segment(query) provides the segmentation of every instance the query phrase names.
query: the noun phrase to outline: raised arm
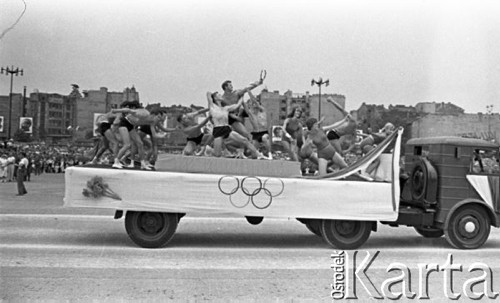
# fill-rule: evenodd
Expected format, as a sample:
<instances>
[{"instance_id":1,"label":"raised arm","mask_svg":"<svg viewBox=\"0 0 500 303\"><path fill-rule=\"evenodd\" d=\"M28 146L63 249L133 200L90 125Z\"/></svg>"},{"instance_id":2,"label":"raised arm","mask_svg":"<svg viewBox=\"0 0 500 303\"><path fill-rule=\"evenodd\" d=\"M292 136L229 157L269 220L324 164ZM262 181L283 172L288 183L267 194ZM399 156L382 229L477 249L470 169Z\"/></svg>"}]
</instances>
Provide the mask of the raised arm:
<instances>
[{"instance_id":1,"label":"raised arm","mask_svg":"<svg viewBox=\"0 0 500 303\"><path fill-rule=\"evenodd\" d=\"M210 116L207 116L202 122L196 125L190 126L183 128L183 132L187 134L191 133L192 131L196 129L200 129L208 123L209 120L210 122Z\"/></svg>"},{"instance_id":2,"label":"raised arm","mask_svg":"<svg viewBox=\"0 0 500 303\"><path fill-rule=\"evenodd\" d=\"M192 113L189 114L195 116L206 113L209 111L209 108L205 108L207 109L202 109L194 112Z\"/></svg>"},{"instance_id":3,"label":"raised arm","mask_svg":"<svg viewBox=\"0 0 500 303\"><path fill-rule=\"evenodd\" d=\"M238 103L231 105L226 106L224 107L228 112L232 112L238 110L242 105L243 107L243 98L240 98L238 102Z\"/></svg>"},{"instance_id":4,"label":"raised arm","mask_svg":"<svg viewBox=\"0 0 500 303\"><path fill-rule=\"evenodd\" d=\"M133 109L125 108L122 108L118 109L112 109L111 112L115 114L118 113L123 113L127 114L129 113L133 113L134 111Z\"/></svg>"},{"instance_id":5,"label":"raised arm","mask_svg":"<svg viewBox=\"0 0 500 303\"><path fill-rule=\"evenodd\" d=\"M289 134L287 130L287 126L289 122L289 119L291 118L286 118L283 124L283 133L284 133L286 137L291 138L292 138L291 134Z\"/></svg>"},{"instance_id":6,"label":"raised arm","mask_svg":"<svg viewBox=\"0 0 500 303\"><path fill-rule=\"evenodd\" d=\"M241 97L245 94L243 93L249 92L258 86L262 84L263 84L265 78L267 74L268 73L264 70L262 70L260 76L259 80L256 81L250 84L246 87L242 89L238 90L237 89L237 94Z\"/></svg>"},{"instance_id":7,"label":"raised arm","mask_svg":"<svg viewBox=\"0 0 500 303\"><path fill-rule=\"evenodd\" d=\"M252 105L255 106L259 108L261 110L265 110L265 108L261 105L259 101L257 101L257 98L249 91L247 92L250 98L249 101L250 101L254 104Z\"/></svg>"},{"instance_id":8,"label":"raised arm","mask_svg":"<svg viewBox=\"0 0 500 303\"><path fill-rule=\"evenodd\" d=\"M332 97L328 97L327 99L327 103L328 102L331 104L341 112L342 112L344 116L347 116L349 113L336 102Z\"/></svg>"},{"instance_id":9,"label":"raised arm","mask_svg":"<svg viewBox=\"0 0 500 303\"><path fill-rule=\"evenodd\" d=\"M153 126L164 132L172 132L178 129L176 128L167 128L163 126L163 120L158 120L157 122L156 120Z\"/></svg>"},{"instance_id":10,"label":"raised arm","mask_svg":"<svg viewBox=\"0 0 500 303\"><path fill-rule=\"evenodd\" d=\"M212 93L211 92L207 92L206 95L208 103L208 107L209 111L211 107L212 108L214 105L214 101L212 97Z\"/></svg>"},{"instance_id":11,"label":"raised arm","mask_svg":"<svg viewBox=\"0 0 500 303\"><path fill-rule=\"evenodd\" d=\"M334 123L330 125L324 126L321 128L325 131L329 131L330 130L338 127L345 123L346 119L347 118L343 118L343 119Z\"/></svg>"}]
</instances>

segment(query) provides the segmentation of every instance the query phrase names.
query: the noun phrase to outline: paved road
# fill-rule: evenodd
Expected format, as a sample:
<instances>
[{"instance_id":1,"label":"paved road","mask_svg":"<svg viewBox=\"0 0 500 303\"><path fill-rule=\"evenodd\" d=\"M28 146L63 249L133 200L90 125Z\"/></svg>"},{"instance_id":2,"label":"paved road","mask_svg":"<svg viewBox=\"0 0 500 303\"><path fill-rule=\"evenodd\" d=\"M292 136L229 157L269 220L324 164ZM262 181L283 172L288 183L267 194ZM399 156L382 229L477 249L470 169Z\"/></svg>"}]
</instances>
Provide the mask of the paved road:
<instances>
[{"instance_id":1,"label":"paved road","mask_svg":"<svg viewBox=\"0 0 500 303\"><path fill-rule=\"evenodd\" d=\"M179 300L238 300L258 302L265 301L315 301L329 302L333 273L331 255L334 251L319 238L311 233L300 223L294 220L266 220L258 226L249 225L241 218L222 218L186 217L182 219L174 239L167 248L147 250L135 246L126 234L123 219L113 220L113 211L85 209L67 209L62 206L63 188L63 175L43 175L27 183L28 195L17 198L14 183L0 184L0 300L156 300L160 301ZM411 228L379 226L379 231L374 233L358 253L357 263L358 269L368 251L372 256L380 251L367 271L368 276L380 293L386 297L389 293L382 293L381 289L385 280L399 276L403 271L387 272L387 268L396 261L408 267L404 272L411 275L411 291L418 292L419 280L418 263L436 263L443 269L450 253L454 264L462 264L462 272L454 272L453 291L462 295L460 302L468 301L461 290L467 279L479 276L482 271L471 273L467 271L474 262L481 262L492 268L494 291L500 291L500 268L497 260L500 255L500 230L494 229L485 247L472 251L459 251L450 248L444 238L431 240L420 237ZM429 295L433 302L444 301L445 271L429 273ZM368 301L370 296L357 279L359 302ZM401 283L394 286L393 293L401 289ZM349 252L350 260L354 259L353 252ZM368 288L372 295L376 295L372 288Z\"/></svg>"}]
</instances>

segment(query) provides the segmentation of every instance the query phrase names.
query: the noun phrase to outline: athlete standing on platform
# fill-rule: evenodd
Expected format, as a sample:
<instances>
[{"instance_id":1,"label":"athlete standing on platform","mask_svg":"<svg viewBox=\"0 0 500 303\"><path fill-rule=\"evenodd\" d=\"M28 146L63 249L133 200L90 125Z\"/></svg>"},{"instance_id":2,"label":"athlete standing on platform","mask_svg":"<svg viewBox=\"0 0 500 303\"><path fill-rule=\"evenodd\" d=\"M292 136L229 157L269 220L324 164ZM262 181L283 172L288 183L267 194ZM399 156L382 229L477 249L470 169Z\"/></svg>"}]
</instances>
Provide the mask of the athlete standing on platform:
<instances>
[{"instance_id":1,"label":"athlete standing on platform","mask_svg":"<svg viewBox=\"0 0 500 303\"><path fill-rule=\"evenodd\" d=\"M267 74L266 70L262 70L260 76L259 80L242 89L234 90L231 80L224 81L222 84L222 88L224 92L222 95L222 106L235 105L241 100L245 93L250 91L258 86L262 84ZM237 132L251 141L251 136L246 128L243 123L243 121L245 114L243 108L240 108L237 112L229 114L229 125Z\"/></svg>"},{"instance_id":2,"label":"athlete standing on platform","mask_svg":"<svg viewBox=\"0 0 500 303\"><path fill-rule=\"evenodd\" d=\"M308 137L317 148L318 166L318 170L320 175L326 175L327 172L328 162L332 161L340 167L341 169L347 167L347 165L339 153L336 152L334 148L330 143L328 139L326 134L323 129L320 125L321 121L319 122L314 118L309 118L306 122L307 127L309 131Z\"/></svg>"},{"instance_id":3,"label":"athlete standing on platform","mask_svg":"<svg viewBox=\"0 0 500 303\"><path fill-rule=\"evenodd\" d=\"M102 115L97 119L96 123L97 129L96 131L99 135L100 133L102 145L96 153L94 157L91 161L91 164L97 164L100 158L107 149L110 149L113 155L113 158L116 158L119 148L119 144L114 132L113 133L112 127L113 123L116 118L118 114L113 113L109 112Z\"/></svg>"},{"instance_id":4,"label":"athlete standing on platform","mask_svg":"<svg viewBox=\"0 0 500 303\"><path fill-rule=\"evenodd\" d=\"M150 124L155 120L146 109L142 108L138 101L127 102L122 103L122 108L112 110L113 113L121 113L120 117L115 119L113 126L118 127L118 131L123 141L123 146L119 151L113 165L114 168L121 168L124 166L119 161L130 148L131 152L131 160L129 168L134 168L134 155L132 145L133 143L137 150L141 164L141 169L147 170L151 170L151 165L148 165L145 160L144 147L143 143L136 129L138 125Z\"/></svg>"},{"instance_id":5,"label":"athlete standing on platform","mask_svg":"<svg viewBox=\"0 0 500 303\"><path fill-rule=\"evenodd\" d=\"M182 154L189 156L194 155L196 148L202 144L202 141L206 145L212 144L213 138L211 134L204 134L202 130L205 125L207 124L211 117L207 117L200 123L196 123L195 118L199 115L204 114L210 110L208 109L203 109L190 113L180 114L177 118L179 128L187 135L187 142Z\"/></svg>"},{"instance_id":6,"label":"athlete standing on platform","mask_svg":"<svg viewBox=\"0 0 500 303\"><path fill-rule=\"evenodd\" d=\"M327 136L330 142L337 152L343 155L343 153L340 142L340 138L346 135L356 135L357 124L350 114L337 103L332 97L328 97L327 102L331 103L333 106L343 113L344 117L343 119L337 122L327 126L324 126L323 129L327 132Z\"/></svg>"},{"instance_id":7,"label":"athlete standing on platform","mask_svg":"<svg viewBox=\"0 0 500 303\"><path fill-rule=\"evenodd\" d=\"M247 92L250 98L247 102L243 102L244 108L248 115L251 124L253 129L251 133L254 146L258 149L260 144L264 144L267 150L268 154L268 159L272 160L271 141L269 134L269 128L267 118L267 114L266 110L250 91Z\"/></svg>"},{"instance_id":8,"label":"athlete standing on platform","mask_svg":"<svg viewBox=\"0 0 500 303\"><path fill-rule=\"evenodd\" d=\"M220 157L222 153L222 148L223 144L238 146L241 148L246 148L252 152L252 158L263 158L249 140L232 129L229 123L229 112L238 110L242 105L244 99L240 99L236 104L225 106L222 105L222 96L218 93L213 93L207 92L207 97L210 114L214 126L213 130L214 142L214 156Z\"/></svg>"},{"instance_id":9,"label":"athlete standing on platform","mask_svg":"<svg viewBox=\"0 0 500 303\"><path fill-rule=\"evenodd\" d=\"M294 107L292 111L285 120L283 126L284 131L284 135L282 139L282 143L287 151L289 151L292 161L297 161L298 159L297 154L303 143L303 126L301 118L303 110L299 107Z\"/></svg>"},{"instance_id":10,"label":"athlete standing on platform","mask_svg":"<svg viewBox=\"0 0 500 303\"><path fill-rule=\"evenodd\" d=\"M143 124L136 127L139 135L144 145L147 146L147 152L145 158L146 164L150 166L156 162L158 154L158 139L163 138L167 132L171 132L177 130L174 128L165 128L163 125L165 121L166 117L166 111L159 108L154 108L150 113L153 118L151 123L147 124ZM161 135L159 131L164 132Z\"/></svg>"}]
</instances>

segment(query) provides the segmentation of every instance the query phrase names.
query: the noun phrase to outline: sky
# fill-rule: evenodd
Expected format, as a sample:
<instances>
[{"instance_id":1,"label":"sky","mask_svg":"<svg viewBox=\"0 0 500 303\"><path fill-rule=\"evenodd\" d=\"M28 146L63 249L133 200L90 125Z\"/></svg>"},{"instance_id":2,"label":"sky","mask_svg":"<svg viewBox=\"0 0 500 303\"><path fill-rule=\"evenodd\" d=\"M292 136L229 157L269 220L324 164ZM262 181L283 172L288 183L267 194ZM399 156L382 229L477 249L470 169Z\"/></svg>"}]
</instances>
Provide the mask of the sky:
<instances>
[{"instance_id":1,"label":"sky","mask_svg":"<svg viewBox=\"0 0 500 303\"><path fill-rule=\"evenodd\" d=\"M329 79L330 86L321 86L322 94L340 94L346 96L346 110L358 109L361 103L391 105L414 105L419 102L451 102L461 107L468 113L487 112L487 106L494 105L493 112L500 112L500 1L388 0L383 1L255 0L186 0L180 1L152 0L0 0L0 63L2 67L13 66L24 70L23 77L14 77L13 93L21 93L26 85L28 94L37 89L41 92L68 95L74 82L83 90L98 90L101 86L120 93L126 87L136 87L142 103L183 104L206 105L205 92L222 91L220 85L225 80L232 80L234 88L241 88L258 79L261 69L268 71L265 83L254 91L259 93L262 88L283 93L288 90L298 93L318 93L318 86L311 86L311 79ZM0 74L0 95L9 95L10 78Z\"/></svg>"}]
</instances>

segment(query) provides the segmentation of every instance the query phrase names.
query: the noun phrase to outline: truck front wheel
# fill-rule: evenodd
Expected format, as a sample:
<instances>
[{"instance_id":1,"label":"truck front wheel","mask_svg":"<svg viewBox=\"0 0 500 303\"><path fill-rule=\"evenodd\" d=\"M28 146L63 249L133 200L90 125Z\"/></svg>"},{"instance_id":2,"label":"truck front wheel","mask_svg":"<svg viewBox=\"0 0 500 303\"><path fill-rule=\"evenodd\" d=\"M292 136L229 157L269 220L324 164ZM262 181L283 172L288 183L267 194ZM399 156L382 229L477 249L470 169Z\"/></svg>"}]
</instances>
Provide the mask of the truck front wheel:
<instances>
[{"instance_id":1,"label":"truck front wheel","mask_svg":"<svg viewBox=\"0 0 500 303\"><path fill-rule=\"evenodd\" d=\"M373 222L363 221L339 220L328 220L324 219L321 224L321 234L326 242L333 247L340 249L356 249L366 242L372 230Z\"/></svg>"},{"instance_id":2,"label":"truck front wheel","mask_svg":"<svg viewBox=\"0 0 500 303\"><path fill-rule=\"evenodd\" d=\"M445 232L446 240L454 247L460 249L476 249L483 245L489 237L490 229L491 228L488 215L484 208L479 205L464 205L456 210L452 213L447 225L444 230Z\"/></svg>"},{"instance_id":3,"label":"truck front wheel","mask_svg":"<svg viewBox=\"0 0 500 303\"><path fill-rule=\"evenodd\" d=\"M134 243L145 248L158 248L166 246L168 242L172 239L178 224L178 215L174 213L150 212L145 212L127 211L125 219L125 226L127 233Z\"/></svg>"}]
</instances>

